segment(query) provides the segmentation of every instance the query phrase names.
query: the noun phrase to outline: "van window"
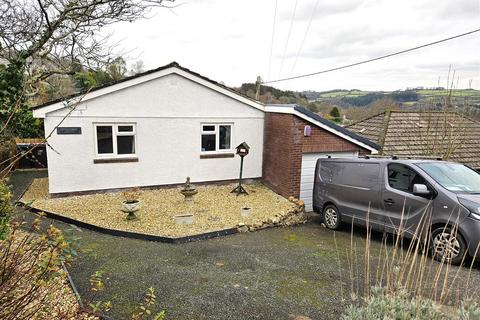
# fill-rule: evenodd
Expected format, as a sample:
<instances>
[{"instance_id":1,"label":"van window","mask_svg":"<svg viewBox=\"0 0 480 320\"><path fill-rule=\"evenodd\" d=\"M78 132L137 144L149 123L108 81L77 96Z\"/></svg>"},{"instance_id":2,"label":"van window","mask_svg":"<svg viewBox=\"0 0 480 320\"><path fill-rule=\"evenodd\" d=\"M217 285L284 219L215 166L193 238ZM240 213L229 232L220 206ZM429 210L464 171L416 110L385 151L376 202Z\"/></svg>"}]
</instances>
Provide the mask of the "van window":
<instances>
[{"instance_id":1,"label":"van window","mask_svg":"<svg viewBox=\"0 0 480 320\"><path fill-rule=\"evenodd\" d=\"M434 162L430 163L424 163L416 164L438 183L448 190L457 193L463 193L480 194L480 175L472 169L461 164L455 163L443 163Z\"/></svg>"},{"instance_id":2,"label":"van window","mask_svg":"<svg viewBox=\"0 0 480 320\"><path fill-rule=\"evenodd\" d=\"M322 162L320 168L320 176L322 180L323 181L331 183L338 180L338 176L341 175L343 167L339 163L331 162Z\"/></svg>"},{"instance_id":3,"label":"van window","mask_svg":"<svg viewBox=\"0 0 480 320\"><path fill-rule=\"evenodd\" d=\"M422 176L409 167L405 165L401 164L388 164L388 183L390 187L399 190L406 192L413 193L413 184L423 184L427 185L427 183Z\"/></svg>"},{"instance_id":4,"label":"van window","mask_svg":"<svg viewBox=\"0 0 480 320\"><path fill-rule=\"evenodd\" d=\"M379 164L373 163L344 163L344 168L339 184L350 186L366 188L371 188L377 185L378 181L379 173L380 169Z\"/></svg>"},{"instance_id":5,"label":"van window","mask_svg":"<svg viewBox=\"0 0 480 320\"><path fill-rule=\"evenodd\" d=\"M334 162L322 162L320 169L320 176L323 181L335 184L349 186L368 188L372 188L378 184L378 180L380 168L379 164L375 163L364 163Z\"/></svg>"}]
</instances>

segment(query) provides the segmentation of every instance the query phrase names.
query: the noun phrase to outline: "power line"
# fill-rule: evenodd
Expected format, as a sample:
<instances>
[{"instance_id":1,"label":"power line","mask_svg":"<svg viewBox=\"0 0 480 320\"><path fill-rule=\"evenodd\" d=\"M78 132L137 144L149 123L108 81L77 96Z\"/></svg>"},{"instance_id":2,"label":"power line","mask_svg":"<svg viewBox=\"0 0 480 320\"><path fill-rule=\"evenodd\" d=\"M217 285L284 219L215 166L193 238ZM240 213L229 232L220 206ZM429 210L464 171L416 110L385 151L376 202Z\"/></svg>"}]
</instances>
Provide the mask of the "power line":
<instances>
[{"instance_id":1,"label":"power line","mask_svg":"<svg viewBox=\"0 0 480 320\"><path fill-rule=\"evenodd\" d=\"M476 29L471 31L440 40L432 42L404 50L389 54L374 58L354 63L320 71L301 75L284 78L274 80L264 81L263 84L280 82L290 80L312 76L339 70L371 62L387 58L409 52L427 47L451 40L469 35L475 33L480 32L480 29Z\"/></svg>"},{"instance_id":2,"label":"power line","mask_svg":"<svg viewBox=\"0 0 480 320\"><path fill-rule=\"evenodd\" d=\"M280 67L279 74L278 76L280 77L282 72L284 62L288 46L290 37L294 22L295 18L298 1L299 0L295 0L294 8L293 11L290 23L286 41L284 49Z\"/></svg>"},{"instance_id":3,"label":"power line","mask_svg":"<svg viewBox=\"0 0 480 320\"><path fill-rule=\"evenodd\" d=\"M274 15L272 31L271 43L270 50L270 54L268 68L268 78L270 77L271 67L273 51L274 40L276 24L277 9L278 5L278 0L275 0L275 4Z\"/></svg>"},{"instance_id":4,"label":"power line","mask_svg":"<svg viewBox=\"0 0 480 320\"><path fill-rule=\"evenodd\" d=\"M316 2L312 11L309 21L302 40L299 48L296 55L294 62L290 71L290 75L292 74L296 66L298 58L302 50L308 34L314 17L319 3L319 0L316 0Z\"/></svg>"}]
</instances>

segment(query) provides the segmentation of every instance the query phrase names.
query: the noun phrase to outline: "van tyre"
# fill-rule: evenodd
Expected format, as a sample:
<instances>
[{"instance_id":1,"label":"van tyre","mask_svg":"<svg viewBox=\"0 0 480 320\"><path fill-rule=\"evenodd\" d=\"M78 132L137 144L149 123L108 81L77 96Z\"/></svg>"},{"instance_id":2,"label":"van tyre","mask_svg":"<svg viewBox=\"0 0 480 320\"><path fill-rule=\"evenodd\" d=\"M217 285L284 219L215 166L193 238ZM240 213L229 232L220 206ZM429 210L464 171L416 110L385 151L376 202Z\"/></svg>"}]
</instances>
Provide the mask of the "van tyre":
<instances>
[{"instance_id":1,"label":"van tyre","mask_svg":"<svg viewBox=\"0 0 480 320\"><path fill-rule=\"evenodd\" d=\"M443 261L446 263L450 263L454 265L458 265L462 262L463 258L466 253L466 244L463 238L459 233L458 230L454 230L448 226L446 227L439 227L432 231L432 239L431 250L433 258L438 261Z\"/></svg>"},{"instance_id":2,"label":"van tyre","mask_svg":"<svg viewBox=\"0 0 480 320\"><path fill-rule=\"evenodd\" d=\"M339 229L341 225L341 217L337 207L333 205L327 205L323 210L322 215L323 221L325 225L328 229L335 230Z\"/></svg>"}]
</instances>

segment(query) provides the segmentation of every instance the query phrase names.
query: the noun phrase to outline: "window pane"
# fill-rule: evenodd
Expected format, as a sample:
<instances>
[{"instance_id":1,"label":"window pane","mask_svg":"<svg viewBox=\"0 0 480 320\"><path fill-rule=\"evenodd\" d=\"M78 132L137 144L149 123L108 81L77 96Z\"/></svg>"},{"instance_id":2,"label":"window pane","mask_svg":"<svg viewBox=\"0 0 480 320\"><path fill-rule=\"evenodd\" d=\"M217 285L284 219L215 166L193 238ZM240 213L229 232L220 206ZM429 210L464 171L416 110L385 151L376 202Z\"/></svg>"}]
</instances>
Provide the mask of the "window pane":
<instances>
[{"instance_id":1,"label":"window pane","mask_svg":"<svg viewBox=\"0 0 480 320\"><path fill-rule=\"evenodd\" d=\"M409 192L413 192L413 184L426 184L426 182L422 176L418 175L415 171L404 165L398 164L390 164L388 167L388 182L391 187L402 191Z\"/></svg>"},{"instance_id":2,"label":"window pane","mask_svg":"<svg viewBox=\"0 0 480 320\"><path fill-rule=\"evenodd\" d=\"M202 130L206 132L215 131L215 126L213 125L204 125Z\"/></svg>"},{"instance_id":3,"label":"window pane","mask_svg":"<svg viewBox=\"0 0 480 320\"><path fill-rule=\"evenodd\" d=\"M109 154L113 153L113 143L112 130L112 126L98 126L96 127L97 133L97 145L98 153L101 154Z\"/></svg>"},{"instance_id":4,"label":"window pane","mask_svg":"<svg viewBox=\"0 0 480 320\"><path fill-rule=\"evenodd\" d=\"M120 154L133 154L135 153L135 149L134 136L117 136L117 153Z\"/></svg>"},{"instance_id":5,"label":"window pane","mask_svg":"<svg viewBox=\"0 0 480 320\"><path fill-rule=\"evenodd\" d=\"M219 148L222 149L231 149L231 126L227 125L229 126L220 126L219 129L219 139L220 137L219 144Z\"/></svg>"},{"instance_id":6,"label":"window pane","mask_svg":"<svg viewBox=\"0 0 480 320\"><path fill-rule=\"evenodd\" d=\"M118 126L118 132L133 132L133 126L131 125L122 125Z\"/></svg>"},{"instance_id":7,"label":"window pane","mask_svg":"<svg viewBox=\"0 0 480 320\"><path fill-rule=\"evenodd\" d=\"M201 150L204 151L215 151L216 149L215 143L216 137L216 135L214 134L205 134L203 135L202 136L202 143Z\"/></svg>"}]
</instances>

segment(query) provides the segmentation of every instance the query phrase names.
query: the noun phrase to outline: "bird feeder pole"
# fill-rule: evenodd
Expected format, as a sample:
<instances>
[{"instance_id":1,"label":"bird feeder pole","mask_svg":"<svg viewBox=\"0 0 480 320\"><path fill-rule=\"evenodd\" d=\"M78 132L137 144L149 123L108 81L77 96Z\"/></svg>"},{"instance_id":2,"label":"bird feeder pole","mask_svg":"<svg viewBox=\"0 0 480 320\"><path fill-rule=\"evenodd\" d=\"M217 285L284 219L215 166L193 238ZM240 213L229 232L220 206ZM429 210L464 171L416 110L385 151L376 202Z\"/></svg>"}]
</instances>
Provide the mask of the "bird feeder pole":
<instances>
[{"instance_id":1,"label":"bird feeder pole","mask_svg":"<svg viewBox=\"0 0 480 320\"><path fill-rule=\"evenodd\" d=\"M243 161L245 156L248 155L250 147L244 141L243 143L236 147L237 152L235 152L239 155L241 159L240 163L240 167L239 184L230 192L235 194L236 192L237 196L241 194L248 195L248 193L242 185L243 165Z\"/></svg>"}]
</instances>

